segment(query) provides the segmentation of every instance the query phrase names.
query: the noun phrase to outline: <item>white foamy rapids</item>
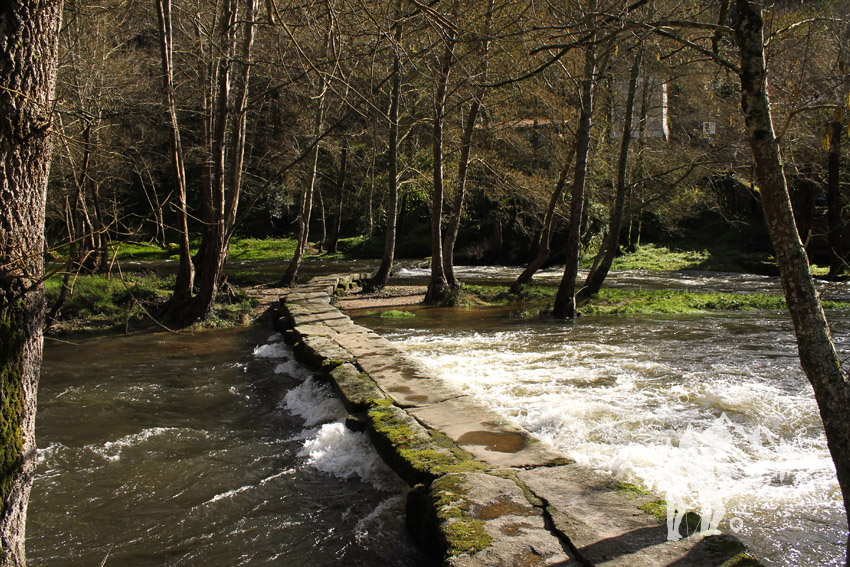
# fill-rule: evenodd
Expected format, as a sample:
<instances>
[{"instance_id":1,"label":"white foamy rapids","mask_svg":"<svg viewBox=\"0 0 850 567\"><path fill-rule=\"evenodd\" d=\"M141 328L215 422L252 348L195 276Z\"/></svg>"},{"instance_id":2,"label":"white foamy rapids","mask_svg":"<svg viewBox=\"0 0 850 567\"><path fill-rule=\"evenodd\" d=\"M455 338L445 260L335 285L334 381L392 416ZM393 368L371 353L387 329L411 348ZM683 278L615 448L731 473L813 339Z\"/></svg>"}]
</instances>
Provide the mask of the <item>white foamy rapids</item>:
<instances>
[{"instance_id":1,"label":"white foamy rapids","mask_svg":"<svg viewBox=\"0 0 850 567\"><path fill-rule=\"evenodd\" d=\"M311 376L311 372L306 367L299 363L293 358L279 363L275 366L274 371L277 374L283 374L301 380L305 380Z\"/></svg>"},{"instance_id":2,"label":"white foamy rapids","mask_svg":"<svg viewBox=\"0 0 850 567\"><path fill-rule=\"evenodd\" d=\"M351 431L341 422L322 425L315 438L307 440L298 455L308 458L308 462L321 472L345 479L356 477L365 482L372 484L375 488L387 490L395 486L396 479L391 471L378 455L365 433Z\"/></svg>"},{"instance_id":3,"label":"white foamy rapids","mask_svg":"<svg viewBox=\"0 0 850 567\"><path fill-rule=\"evenodd\" d=\"M167 427L155 427L146 429L134 434L127 435L114 441L107 442L100 446L92 445L87 446L91 451L109 461L119 461L123 451L127 449L132 448L147 442L154 438L162 435L179 433L180 429Z\"/></svg>"},{"instance_id":4,"label":"white foamy rapids","mask_svg":"<svg viewBox=\"0 0 850 567\"><path fill-rule=\"evenodd\" d=\"M274 342L257 346L253 352L254 358L283 359L289 359L293 358L293 352L291 348L283 342Z\"/></svg>"},{"instance_id":5,"label":"white foamy rapids","mask_svg":"<svg viewBox=\"0 0 850 567\"><path fill-rule=\"evenodd\" d=\"M664 356L635 356L637 346L607 345L598 334L594 343L563 336L547 337L540 329L481 334L468 331L447 336L414 336L397 340L405 350L433 368L439 375L514 419L542 439L548 441L579 462L613 474L616 478L645 486L682 507L720 518L720 529L763 529L765 520L780 514L808 517L818 514L841 517L841 498L813 396L798 389L773 385L780 380L766 372L788 372L750 364L745 360L678 368ZM782 530L781 524L769 529Z\"/></svg>"},{"instance_id":6,"label":"white foamy rapids","mask_svg":"<svg viewBox=\"0 0 850 567\"><path fill-rule=\"evenodd\" d=\"M328 386L321 384L311 378L286 393L284 401L286 409L292 413L301 417L305 420L305 426L311 428L320 424L344 419L347 413L341 401L334 397Z\"/></svg>"}]
</instances>

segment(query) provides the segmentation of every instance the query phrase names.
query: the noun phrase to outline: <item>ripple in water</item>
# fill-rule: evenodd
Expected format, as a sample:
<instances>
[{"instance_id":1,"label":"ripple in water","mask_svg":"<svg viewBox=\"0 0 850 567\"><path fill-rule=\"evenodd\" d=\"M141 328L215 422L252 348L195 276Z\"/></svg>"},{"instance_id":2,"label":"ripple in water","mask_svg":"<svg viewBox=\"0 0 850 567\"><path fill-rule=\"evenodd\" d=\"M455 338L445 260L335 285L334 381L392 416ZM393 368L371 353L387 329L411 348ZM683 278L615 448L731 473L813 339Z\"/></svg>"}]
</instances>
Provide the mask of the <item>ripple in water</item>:
<instances>
[{"instance_id":1,"label":"ripple in water","mask_svg":"<svg viewBox=\"0 0 850 567\"><path fill-rule=\"evenodd\" d=\"M75 345L48 345L40 389L38 422L39 462L28 518L28 563L61 567L99 565L108 554L107 565L229 567L239 565L288 565L333 566L341 564L422 567L428 563L406 538L403 519L405 486L384 466L362 434L350 432L341 424L342 406L297 363L279 335L257 334L259 330L234 329L188 335L117 337Z\"/></svg>"}]
</instances>

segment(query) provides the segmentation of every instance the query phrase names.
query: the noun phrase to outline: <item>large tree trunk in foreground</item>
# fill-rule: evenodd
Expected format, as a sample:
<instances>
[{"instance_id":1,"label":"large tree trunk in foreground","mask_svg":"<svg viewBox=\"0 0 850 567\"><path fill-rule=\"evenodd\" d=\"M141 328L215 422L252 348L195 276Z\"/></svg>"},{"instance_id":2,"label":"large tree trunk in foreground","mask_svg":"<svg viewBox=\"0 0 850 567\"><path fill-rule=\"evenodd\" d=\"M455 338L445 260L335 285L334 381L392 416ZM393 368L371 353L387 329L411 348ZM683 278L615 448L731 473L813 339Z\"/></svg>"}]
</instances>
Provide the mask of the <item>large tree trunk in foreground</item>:
<instances>
[{"instance_id":1,"label":"large tree trunk in foreground","mask_svg":"<svg viewBox=\"0 0 850 567\"><path fill-rule=\"evenodd\" d=\"M8 0L0 8L0 117L0 214L0 376L2 443L0 454L0 566L25 566L25 519L36 461L36 449L34 432L37 388L41 364L44 297L42 284L46 187L49 172L51 103L57 68L57 50L62 0Z\"/></svg>"},{"instance_id":2,"label":"large tree trunk in foreground","mask_svg":"<svg viewBox=\"0 0 850 567\"><path fill-rule=\"evenodd\" d=\"M533 277L543 266L548 259L551 251L552 229L554 225L555 210L563 192L575 152L575 145L573 145L561 171L558 181L549 201L545 215L536 256L526 267L509 289L511 293L519 293L523 286L531 282Z\"/></svg>"},{"instance_id":3,"label":"large tree trunk in foreground","mask_svg":"<svg viewBox=\"0 0 850 567\"><path fill-rule=\"evenodd\" d=\"M833 344L828 324L812 279L806 253L796 229L778 144L772 122L768 97L761 7L750 0L736 0L738 19L736 33L741 59L742 109L746 120L747 134L754 160L756 181L760 189L765 218L781 274L783 290L795 329L801 365L813 388L823 423L830 452L834 462L847 514L850 519L850 428L847 423L850 412L850 387ZM848 540L846 562L850 565L850 540Z\"/></svg>"},{"instance_id":4,"label":"large tree trunk in foreground","mask_svg":"<svg viewBox=\"0 0 850 567\"><path fill-rule=\"evenodd\" d=\"M604 244L604 254L599 264L590 270L584 286L578 296L589 297L599 292L619 250L619 241L627 189L626 179L629 149L632 138L632 124L637 82L641 63L641 53L637 50L631 71L626 102L623 131L618 162L618 172L616 194L609 222L609 235Z\"/></svg>"},{"instance_id":5,"label":"large tree trunk in foreground","mask_svg":"<svg viewBox=\"0 0 850 567\"><path fill-rule=\"evenodd\" d=\"M588 159L591 131L596 68L595 58L592 48L588 48L581 88L581 107L580 122L576 137L576 167L571 202L569 234L567 243L565 271L556 296L553 313L556 318L569 319L576 317L575 293L580 251L581 222L583 210L584 192L588 166Z\"/></svg>"}]
</instances>

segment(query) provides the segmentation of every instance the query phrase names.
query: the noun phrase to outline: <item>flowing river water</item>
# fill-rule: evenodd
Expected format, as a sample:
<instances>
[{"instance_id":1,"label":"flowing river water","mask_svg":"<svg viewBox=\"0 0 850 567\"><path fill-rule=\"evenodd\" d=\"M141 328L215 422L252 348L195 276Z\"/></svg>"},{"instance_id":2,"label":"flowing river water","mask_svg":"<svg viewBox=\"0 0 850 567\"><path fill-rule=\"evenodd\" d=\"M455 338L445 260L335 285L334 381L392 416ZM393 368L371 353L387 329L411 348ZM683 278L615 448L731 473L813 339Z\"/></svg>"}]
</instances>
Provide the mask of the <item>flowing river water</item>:
<instances>
[{"instance_id":1,"label":"flowing river water","mask_svg":"<svg viewBox=\"0 0 850 567\"><path fill-rule=\"evenodd\" d=\"M330 566L343 565L422 567L428 564L407 538L403 521L406 487L378 458L365 435L345 429L343 406L293 360L291 350L268 330L256 327L183 334L152 334L91 340L74 345L48 341L40 385L37 427L39 462L29 510L27 547L30 564L54 567L112 565L127 567L273 565Z\"/></svg>"},{"instance_id":2,"label":"flowing river water","mask_svg":"<svg viewBox=\"0 0 850 567\"><path fill-rule=\"evenodd\" d=\"M407 539L403 525L405 487L379 460L363 435L345 430L342 406L296 362L278 336L258 327L184 334L156 334L88 340L77 344L47 343L40 391L37 424L39 464L29 512L28 555L34 566L118 565L127 566L340 565L424 567L428 563ZM846 528L841 499L810 387L801 372L788 316L779 312L722 313L694 316L584 317L573 323L515 317L514 308L452 309L410 307L416 318L393 321L359 313L358 320L389 337L463 390L471 392L577 460L695 508L712 506L722 529L736 531L768 566L841 565ZM609 280L612 286L760 292L778 292L777 279L723 274L618 273ZM829 313L839 351L850 355L850 312ZM473 268L460 271L466 281L511 281L516 269ZM402 283L419 283L426 275L423 269L406 269L400 273ZM830 298L850 298L850 286L826 289ZM555 269L538 279L555 282L560 276Z\"/></svg>"},{"instance_id":3,"label":"flowing river water","mask_svg":"<svg viewBox=\"0 0 850 567\"><path fill-rule=\"evenodd\" d=\"M698 511L710 510L722 530L736 532L767 565L789 567L842 565L847 531L842 501L810 386L800 368L792 328L787 313L761 311L692 315L583 317L572 323L517 317L518 307L450 309L413 307L414 319L384 319L360 313L359 322L378 331L421 360L441 376L509 416L574 459ZM778 292L777 278L723 274L619 273L610 280L616 287L670 288L718 291ZM850 355L850 311L829 312L834 337L843 359ZM462 276L466 281L512 279L515 269L468 269ZM824 290L824 296L847 299L850 287L843 283ZM421 270L405 270L407 279L422 278ZM554 270L540 279L557 278Z\"/></svg>"}]
</instances>

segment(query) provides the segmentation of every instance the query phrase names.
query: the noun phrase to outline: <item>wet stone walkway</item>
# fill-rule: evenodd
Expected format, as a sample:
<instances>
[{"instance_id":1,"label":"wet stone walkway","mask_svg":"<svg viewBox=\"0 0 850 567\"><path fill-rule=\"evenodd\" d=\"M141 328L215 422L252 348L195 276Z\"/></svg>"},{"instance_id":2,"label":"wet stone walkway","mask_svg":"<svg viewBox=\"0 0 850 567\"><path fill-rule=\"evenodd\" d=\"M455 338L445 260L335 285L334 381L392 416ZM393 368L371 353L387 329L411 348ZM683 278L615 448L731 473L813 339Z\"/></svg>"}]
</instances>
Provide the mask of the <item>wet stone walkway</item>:
<instances>
[{"instance_id":1,"label":"wet stone walkway","mask_svg":"<svg viewBox=\"0 0 850 567\"><path fill-rule=\"evenodd\" d=\"M735 536L723 534L699 535L697 515L687 514L678 529L681 540L670 541L666 504L656 497L575 463L476 400L451 388L427 369L384 338L354 322L333 305L335 297L370 277L369 273L314 278L283 295L275 326L295 348L296 355L330 382L340 394L350 414L347 426L368 432L381 457L412 487L408 495L407 522L410 532L423 550L445 565L460 567L588 566L611 567L675 566L688 567L741 567L758 565Z\"/></svg>"}]
</instances>

